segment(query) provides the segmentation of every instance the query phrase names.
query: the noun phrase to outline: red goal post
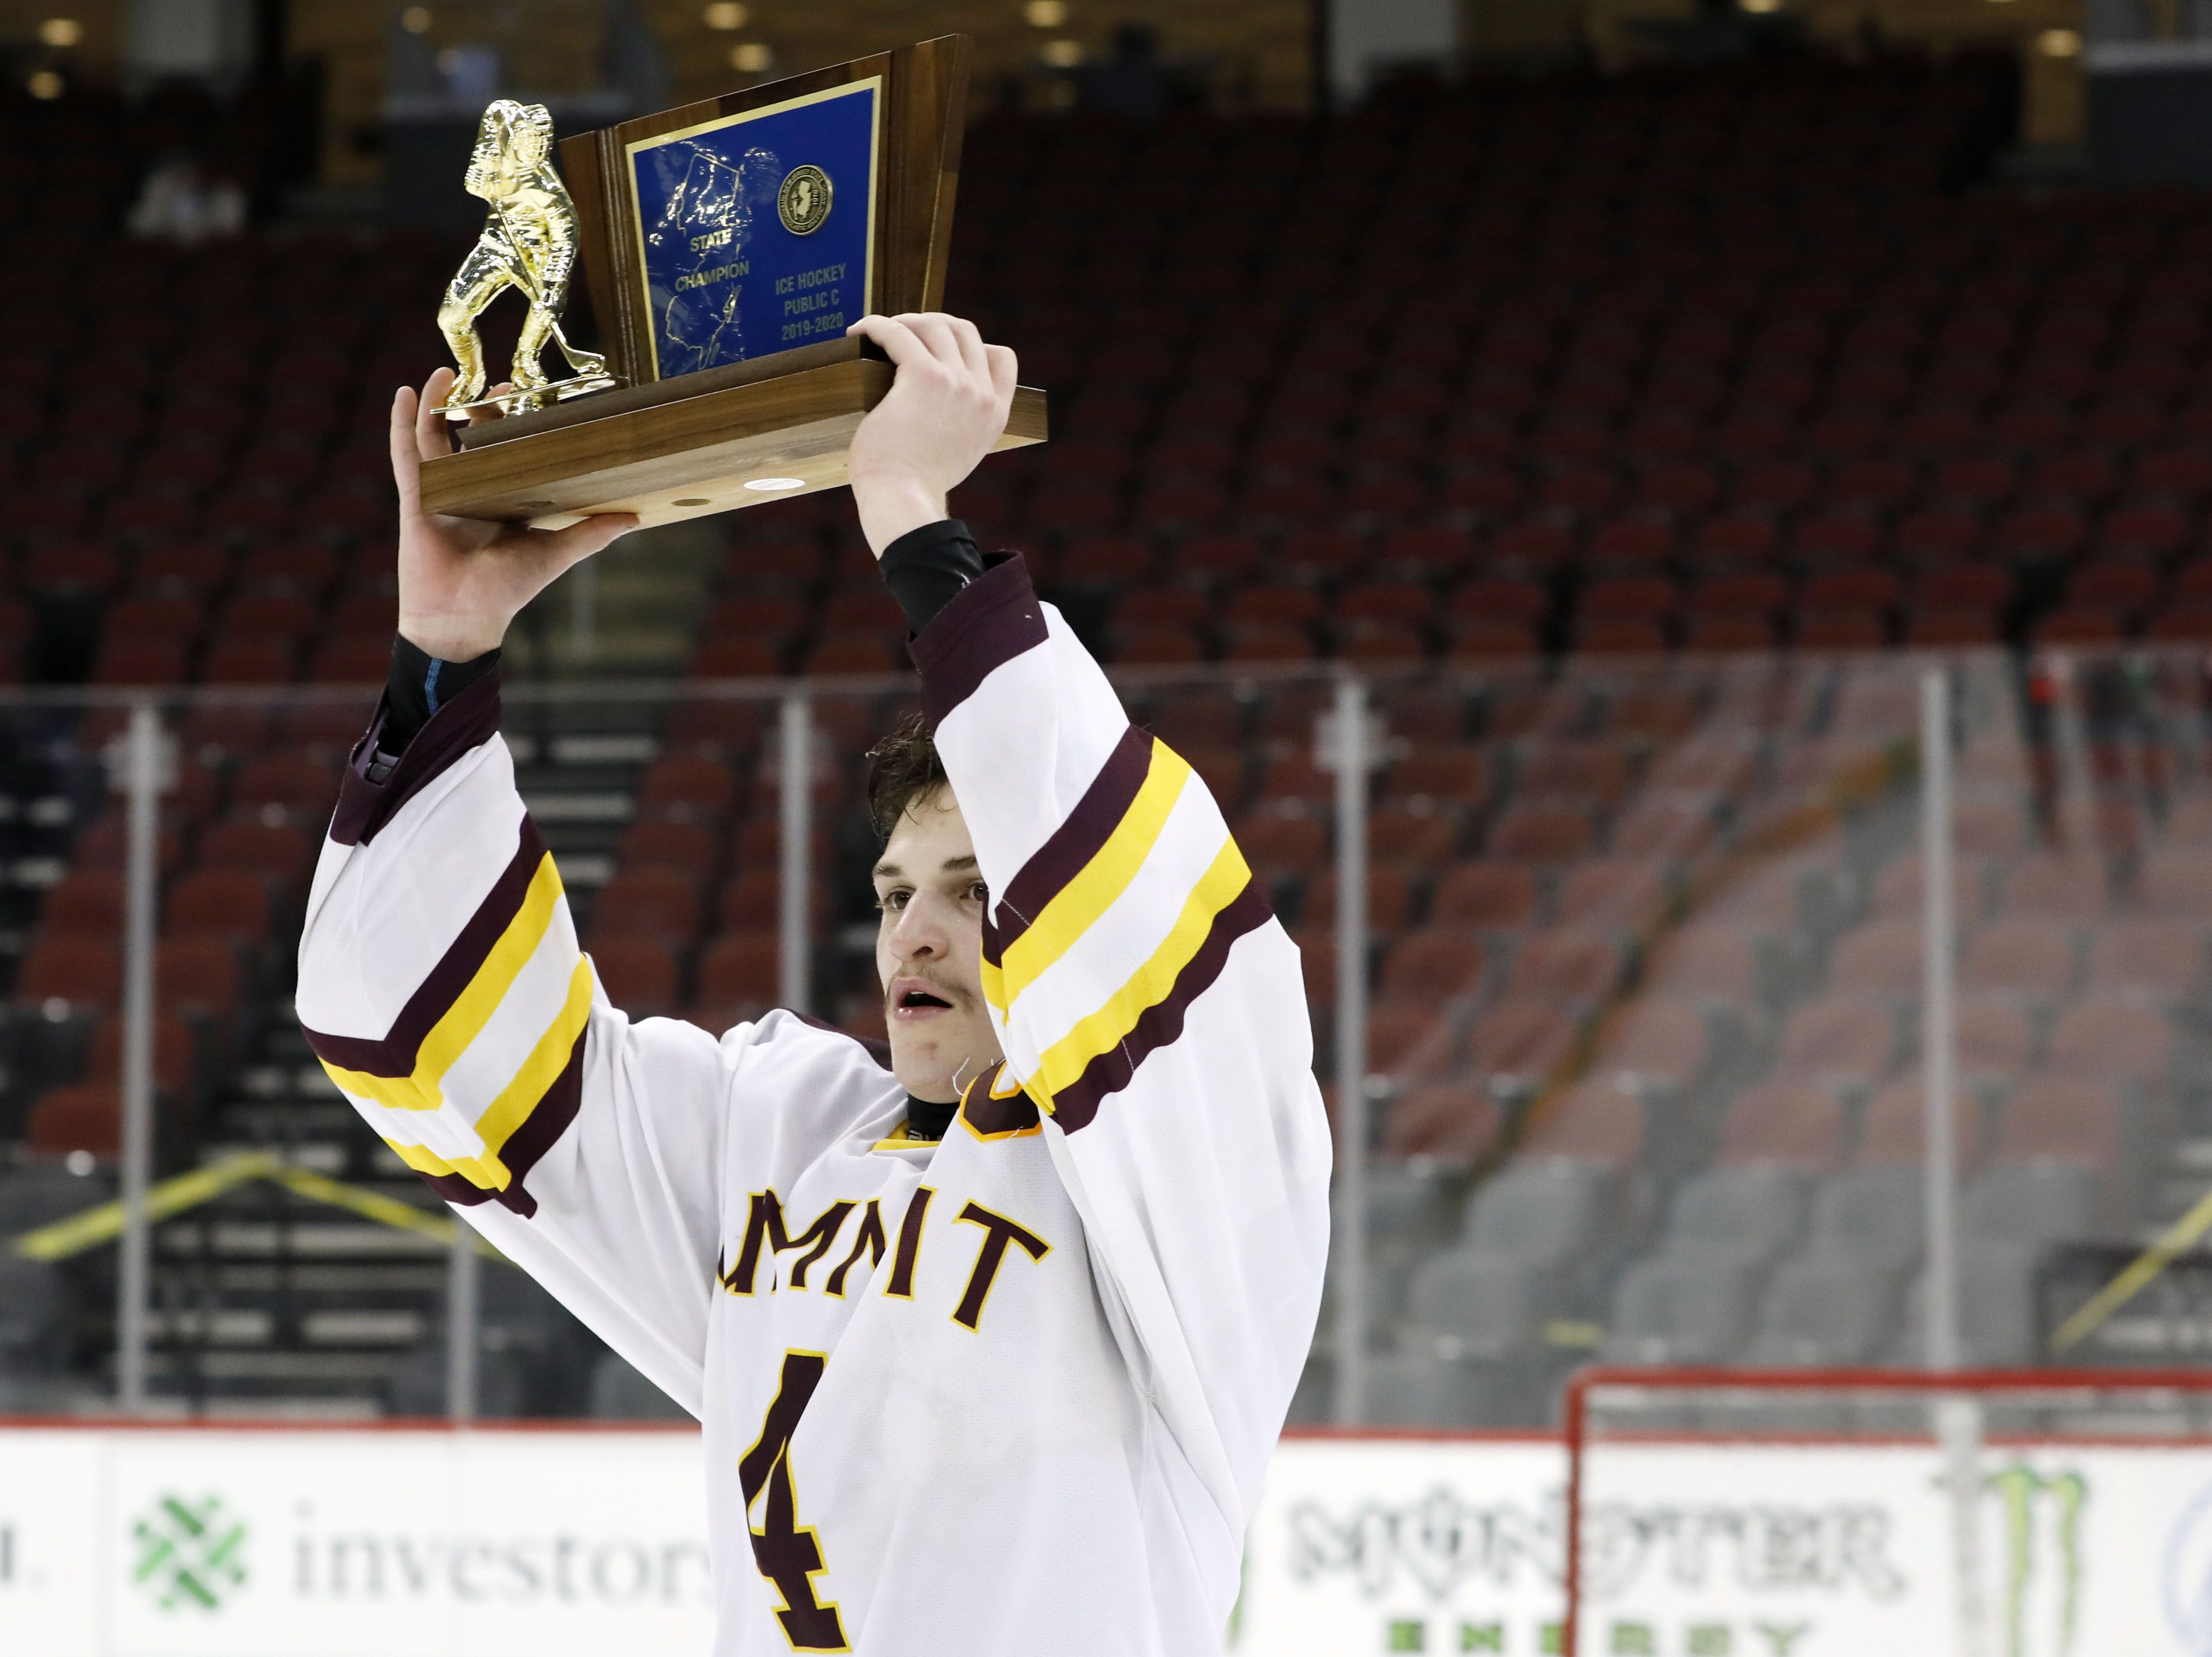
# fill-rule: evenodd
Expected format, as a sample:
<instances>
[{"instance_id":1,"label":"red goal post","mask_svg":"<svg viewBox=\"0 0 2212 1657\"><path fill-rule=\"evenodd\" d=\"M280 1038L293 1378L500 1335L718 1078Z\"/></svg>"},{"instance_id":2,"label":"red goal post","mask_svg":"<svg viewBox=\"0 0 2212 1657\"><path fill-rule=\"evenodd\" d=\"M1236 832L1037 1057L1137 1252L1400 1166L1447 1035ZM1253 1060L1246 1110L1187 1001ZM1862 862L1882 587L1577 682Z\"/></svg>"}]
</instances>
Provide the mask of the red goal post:
<instances>
[{"instance_id":1,"label":"red goal post","mask_svg":"<svg viewBox=\"0 0 2212 1657\"><path fill-rule=\"evenodd\" d=\"M1568 1657L1827 1657L1830 1652L2073 1657L2124 1650L2132 1657L2196 1657L2212 1649L2212 1369L1976 1370L1595 1367L1574 1375L1565 1389L1564 1622L1558 1649Z\"/></svg>"}]
</instances>

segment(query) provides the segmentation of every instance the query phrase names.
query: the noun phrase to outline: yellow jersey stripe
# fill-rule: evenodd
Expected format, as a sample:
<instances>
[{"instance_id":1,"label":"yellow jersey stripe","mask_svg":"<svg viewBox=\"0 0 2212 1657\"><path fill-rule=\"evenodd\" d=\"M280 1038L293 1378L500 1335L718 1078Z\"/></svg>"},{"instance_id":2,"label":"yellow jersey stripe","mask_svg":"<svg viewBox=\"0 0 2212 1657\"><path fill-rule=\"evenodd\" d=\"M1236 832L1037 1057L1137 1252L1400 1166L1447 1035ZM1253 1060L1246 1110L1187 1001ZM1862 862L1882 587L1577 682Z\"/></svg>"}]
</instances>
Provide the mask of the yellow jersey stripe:
<instances>
[{"instance_id":1,"label":"yellow jersey stripe","mask_svg":"<svg viewBox=\"0 0 2212 1657\"><path fill-rule=\"evenodd\" d=\"M1069 950L1127 889L1153 851L1192 772L1188 763L1164 744L1155 742L1146 776L1124 816L1096 854L1045 906L1033 922L1006 948L999 968L984 962L984 988L987 1000L1004 1015L1019 996Z\"/></svg>"},{"instance_id":2,"label":"yellow jersey stripe","mask_svg":"<svg viewBox=\"0 0 2212 1657\"><path fill-rule=\"evenodd\" d=\"M1171 930L1150 958L1133 973L1098 1010L1085 1017L1042 1054L1029 1081L1048 1098L1079 1078L1093 1059L1119 1044L1135 1027L1144 1012L1172 992L1181 972L1204 944L1219 913L1229 906L1250 882L1250 871L1231 837L1193 889Z\"/></svg>"},{"instance_id":3,"label":"yellow jersey stripe","mask_svg":"<svg viewBox=\"0 0 2212 1657\"><path fill-rule=\"evenodd\" d=\"M424 1037L410 1075L396 1077L379 1077L323 1063L337 1086L349 1094L399 1110L436 1110L444 1103L441 1085L447 1070L480 1035L546 934L564 889L550 852L542 859L514 917L470 981Z\"/></svg>"},{"instance_id":4,"label":"yellow jersey stripe","mask_svg":"<svg viewBox=\"0 0 2212 1657\"><path fill-rule=\"evenodd\" d=\"M589 1017L594 981L588 960L580 956L573 970L567 998L561 1011L516 1074L480 1116L475 1128L484 1147L478 1156L447 1160L419 1145L385 1141L410 1168L431 1175L459 1174L483 1189L506 1190L513 1178L498 1155L564 1071Z\"/></svg>"}]
</instances>

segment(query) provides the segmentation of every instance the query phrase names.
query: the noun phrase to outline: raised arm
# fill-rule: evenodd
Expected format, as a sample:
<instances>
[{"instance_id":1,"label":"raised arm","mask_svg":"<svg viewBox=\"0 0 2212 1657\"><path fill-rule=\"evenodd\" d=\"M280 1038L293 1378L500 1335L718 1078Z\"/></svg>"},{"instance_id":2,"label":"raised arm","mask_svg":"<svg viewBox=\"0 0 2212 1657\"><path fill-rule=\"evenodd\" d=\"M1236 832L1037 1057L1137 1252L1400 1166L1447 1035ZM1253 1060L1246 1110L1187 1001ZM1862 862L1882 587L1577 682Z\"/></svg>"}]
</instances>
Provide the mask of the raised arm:
<instances>
[{"instance_id":1,"label":"raised arm","mask_svg":"<svg viewBox=\"0 0 2212 1657\"><path fill-rule=\"evenodd\" d=\"M556 866L520 799L499 725L498 646L513 615L560 571L611 541L634 520L603 517L548 535L422 514L415 470L446 440L436 376L420 399L403 391L392 408L393 462L401 499L400 628L387 694L351 759L314 877L300 952L298 1016L329 1076L392 1151L641 1371L696 1414L701 1409L727 1120L733 1100L848 1100L854 1047L778 1014L718 1041L685 1023L631 1020L609 1004L578 941Z\"/></svg>"},{"instance_id":2,"label":"raised arm","mask_svg":"<svg viewBox=\"0 0 2212 1657\"><path fill-rule=\"evenodd\" d=\"M1134 1329L1142 1388L1163 1412L1173 1440L1239 1534L1311 1338L1325 1259L1329 1153L1297 952L1267 907L1205 785L1177 755L1131 724L1105 677L1051 606L1038 601L1019 558L981 559L963 526L945 519L945 495L1002 430L1014 361L955 319L916 316L861 323L898 365L895 388L860 430L853 453L854 490L864 529L919 630L913 646L934 737L992 895L983 934L983 982L1010 1068L1045 1115L1056 1167L1080 1211L1104 1287Z\"/></svg>"}]
</instances>

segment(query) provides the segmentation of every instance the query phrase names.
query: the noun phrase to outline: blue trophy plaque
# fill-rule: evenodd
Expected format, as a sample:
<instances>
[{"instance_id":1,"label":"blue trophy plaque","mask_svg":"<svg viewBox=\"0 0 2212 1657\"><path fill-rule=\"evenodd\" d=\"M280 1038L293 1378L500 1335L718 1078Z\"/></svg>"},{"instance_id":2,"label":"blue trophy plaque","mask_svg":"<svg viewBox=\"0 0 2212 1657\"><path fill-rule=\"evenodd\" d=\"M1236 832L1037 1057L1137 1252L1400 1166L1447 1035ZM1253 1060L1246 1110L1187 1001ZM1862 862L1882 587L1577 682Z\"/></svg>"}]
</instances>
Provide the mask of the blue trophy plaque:
<instances>
[{"instance_id":1,"label":"blue trophy plaque","mask_svg":"<svg viewBox=\"0 0 2212 1657\"><path fill-rule=\"evenodd\" d=\"M665 379L837 338L870 308L874 288L875 228L884 83L879 75L629 143L624 148L654 378Z\"/></svg>"}]
</instances>

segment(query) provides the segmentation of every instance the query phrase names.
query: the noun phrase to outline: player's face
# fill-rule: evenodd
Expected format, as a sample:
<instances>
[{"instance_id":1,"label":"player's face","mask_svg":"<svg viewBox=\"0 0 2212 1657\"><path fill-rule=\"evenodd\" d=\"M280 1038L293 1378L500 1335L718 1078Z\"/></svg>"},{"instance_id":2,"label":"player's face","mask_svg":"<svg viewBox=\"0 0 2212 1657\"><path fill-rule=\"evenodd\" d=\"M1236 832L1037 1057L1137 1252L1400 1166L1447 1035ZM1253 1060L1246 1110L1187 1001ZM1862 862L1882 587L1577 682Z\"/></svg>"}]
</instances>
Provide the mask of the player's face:
<instances>
[{"instance_id":1,"label":"player's face","mask_svg":"<svg viewBox=\"0 0 2212 1657\"><path fill-rule=\"evenodd\" d=\"M875 868L873 880L881 913L876 953L895 1073L912 1096L933 1102L954 1102L965 1085L1001 1056L981 987L981 929L988 895L963 815L949 788L941 787L915 801L899 819Z\"/></svg>"}]
</instances>

